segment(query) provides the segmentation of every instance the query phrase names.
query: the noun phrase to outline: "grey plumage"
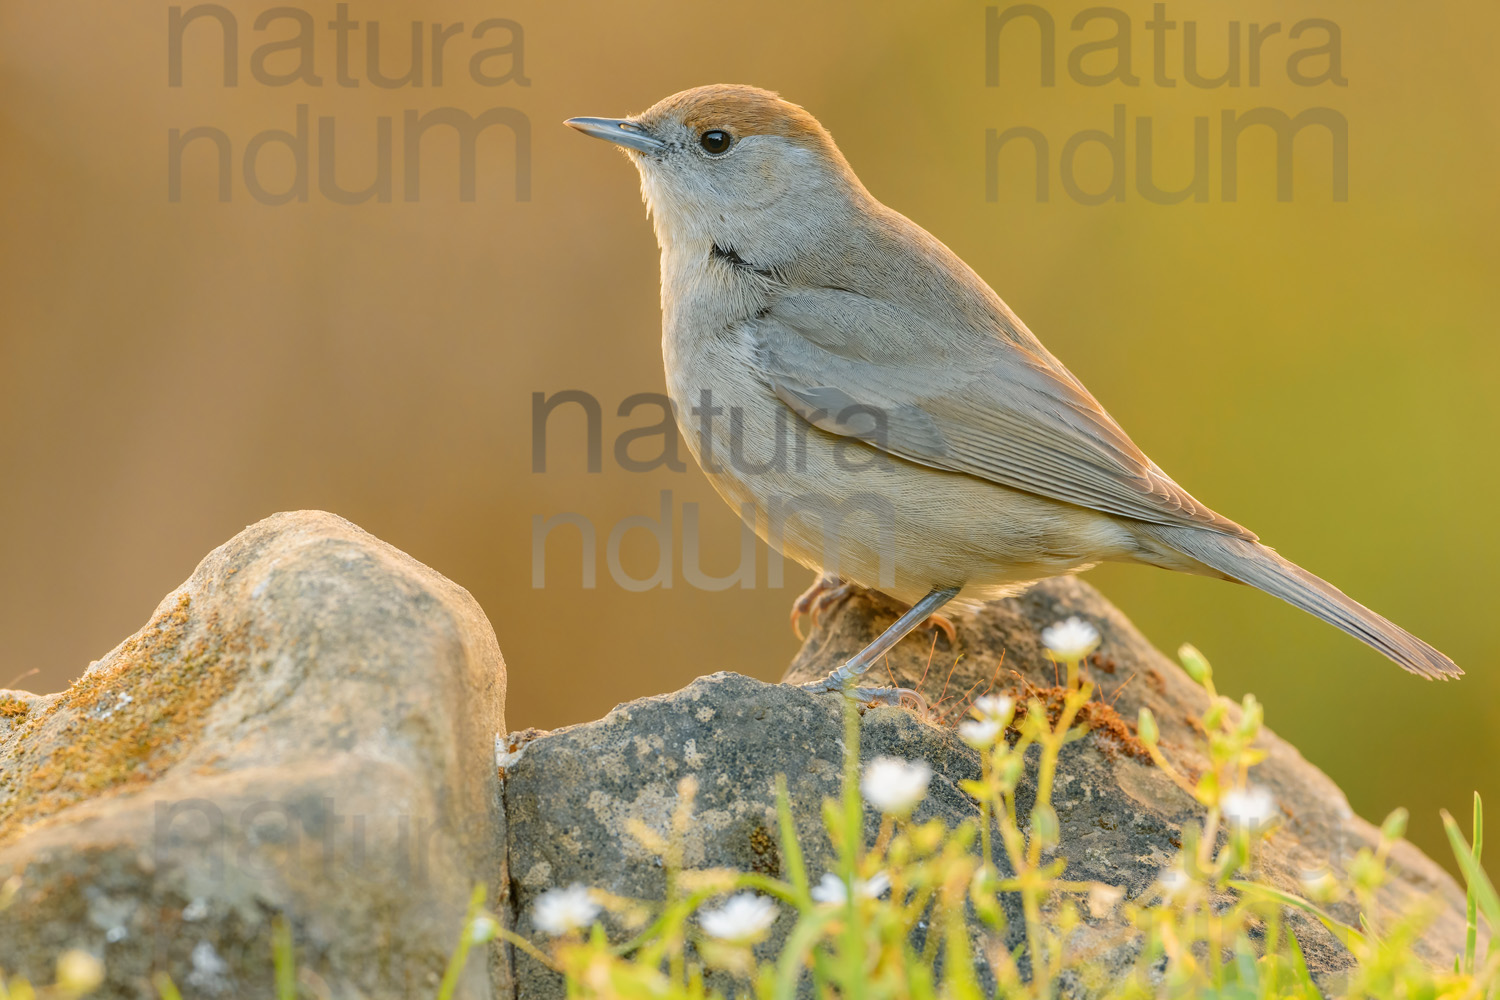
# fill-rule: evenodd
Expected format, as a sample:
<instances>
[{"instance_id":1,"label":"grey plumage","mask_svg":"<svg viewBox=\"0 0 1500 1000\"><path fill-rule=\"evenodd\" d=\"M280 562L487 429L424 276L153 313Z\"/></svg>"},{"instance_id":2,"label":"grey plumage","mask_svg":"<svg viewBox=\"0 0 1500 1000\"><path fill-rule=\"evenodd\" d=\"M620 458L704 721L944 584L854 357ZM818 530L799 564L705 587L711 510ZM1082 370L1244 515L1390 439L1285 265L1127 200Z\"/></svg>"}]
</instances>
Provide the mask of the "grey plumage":
<instances>
[{"instance_id":1,"label":"grey plumage","mask_svg":"<svg viewBox=\"0 0 1500 1000\"><path fill-rule=\"evenodd\" d=\"M632 120L574 119L574 127L621 145L637 166L662 251L663 349L668 385L688 442L714 485L772 544L803 563L912 603L952 589L961 604L1001 596L1030 581L1113 559L1240 581L1260 588L1335 625L1425 678L1461 674L1449 658L1258 542L1253 533L1199 502L1148 458L1077 379L1050 354L990 287L940 241L869 195L823 128L804 110L754 88L715 85L673 95ZM732 415L730 430L699 428L689 415L710 398ZM887 523L855 525L842 514L873 496ZM782 429L800 420L799 463L784 462ZM729 149L700 143L708 129L730 133ZM840 511L837 517L777 516L786 509ZM723 465L710 458L736 449L747 461ZM847 462L848 448L884 462Z\"/></svg>"},{"instance_id":2,"label":"grey plumage","mask_svg":"<svg viewBox=\"0 0 1500 1000\"><path fill-rule=\"evenodd\" d=\"M1206 531L1153 525L1147 530L1166 544L1237 581L1258 588L1308 612L1378 650L1407 670L1430 679L1446 679L1463 673L1446 655L1344 594L1341 590L1279 555L1272 549L1256 542Z\"/></svg>"}]
</instances>

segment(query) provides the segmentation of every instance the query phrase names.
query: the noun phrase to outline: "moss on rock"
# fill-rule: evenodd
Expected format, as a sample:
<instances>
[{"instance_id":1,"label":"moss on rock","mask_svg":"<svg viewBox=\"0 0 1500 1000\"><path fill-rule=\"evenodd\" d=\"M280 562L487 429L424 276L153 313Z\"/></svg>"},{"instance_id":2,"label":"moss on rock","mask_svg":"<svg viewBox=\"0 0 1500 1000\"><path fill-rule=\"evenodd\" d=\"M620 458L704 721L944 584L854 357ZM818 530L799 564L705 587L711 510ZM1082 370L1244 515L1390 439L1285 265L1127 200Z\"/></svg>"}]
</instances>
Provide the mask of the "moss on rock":
<instances>
[{"instance_id":1,"label":"moss on rock","mask_svg":"<svg viewBox=\"0 0 1500 1000\"><path fill-rule=\"evenodd\" d=\"M175 604L159 612L149 624L42 710L32 713L27 704L11 698L0 704L0 714L24 720L0 745L0 756L10 757L14 764L0 780L0 843L77 802L153 781L192 747L209 708L235 686L245 667L243 629L226 635L217 628L216 615L195 623L188 594L181 594Z\"/></svg>"}]
</instances>

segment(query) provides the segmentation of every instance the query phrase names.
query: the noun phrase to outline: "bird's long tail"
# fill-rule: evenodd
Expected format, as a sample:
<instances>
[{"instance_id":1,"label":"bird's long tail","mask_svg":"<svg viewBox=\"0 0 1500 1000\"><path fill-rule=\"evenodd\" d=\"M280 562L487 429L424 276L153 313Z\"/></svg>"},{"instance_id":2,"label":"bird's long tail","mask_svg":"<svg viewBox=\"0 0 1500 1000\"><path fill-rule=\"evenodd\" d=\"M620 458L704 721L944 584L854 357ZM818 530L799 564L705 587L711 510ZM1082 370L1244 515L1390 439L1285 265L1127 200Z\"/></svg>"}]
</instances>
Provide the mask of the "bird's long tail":
<instances>
[{"instance_id":1,"label":"bird's long tail","mask_svg":"<svg viewBox=\"0 0 1500 1000\"><path fill-rule=\"evenodd\" d=\"M1376 649L1408 671L1432 679L1446 679L1459 676L1464 672L1446 655L1344 594L1337 588L1277 554L1274 550L1250 540L1199 528L1148 525L1145 532L1167 546L1232 579L1256 587L1318 617Z\"/></svg>"}]
</instances>

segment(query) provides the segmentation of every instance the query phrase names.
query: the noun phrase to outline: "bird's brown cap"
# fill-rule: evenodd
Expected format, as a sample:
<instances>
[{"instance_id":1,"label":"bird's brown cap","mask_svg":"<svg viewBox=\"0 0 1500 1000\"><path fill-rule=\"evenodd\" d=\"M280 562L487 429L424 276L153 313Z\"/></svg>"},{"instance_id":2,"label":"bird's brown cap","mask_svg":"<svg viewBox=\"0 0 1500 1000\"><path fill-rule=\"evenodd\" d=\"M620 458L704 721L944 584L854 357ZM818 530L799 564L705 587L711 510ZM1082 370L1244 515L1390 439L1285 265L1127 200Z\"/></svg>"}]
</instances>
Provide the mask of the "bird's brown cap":
<instances>
[{"instance_id":1,"label":"bird's brown cap","mask_svg":"<svg viewBox=\"0 0 1500 1000\"><path fill-rule=\"evenodd\" d=\"M694 131L725 129L737 138L754 135L773 135L824 148L832 147L831 137L815 117L799 106L780 99L776 93L747 85L715 84L683 91L663 99L638 117L638 121L649 123L668 117L678 120Z\"/></svg>"}]
</instances>

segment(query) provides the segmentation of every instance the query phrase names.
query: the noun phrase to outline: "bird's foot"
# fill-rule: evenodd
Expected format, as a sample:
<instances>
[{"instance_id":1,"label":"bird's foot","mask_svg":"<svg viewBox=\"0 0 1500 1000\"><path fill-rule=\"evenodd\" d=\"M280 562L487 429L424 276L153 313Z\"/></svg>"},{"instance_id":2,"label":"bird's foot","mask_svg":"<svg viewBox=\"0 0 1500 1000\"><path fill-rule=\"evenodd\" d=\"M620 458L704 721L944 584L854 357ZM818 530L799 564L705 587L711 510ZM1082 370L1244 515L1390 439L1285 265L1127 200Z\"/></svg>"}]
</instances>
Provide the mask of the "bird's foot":
<instances>
[{"instance_id":1,"label":"bird's foot","mask_svg":"<svg viewBox=\"0 0 1500 1000\"><path fill-rule=\"evenodd\" d=\"M810 617L815 628L820 615L827 609L853 592L855 586L832 575L822 575L802 594L795 600L790 613L790 620L794 631L799 639L805 638L802 628L802 617Z\"/></svg>"},{"instance_id":2,"label":"bird's foot","mask_svg":"<svg viewBox=\"0 0 1500 1000\"><path fill-rule=\"evenodd\" d=\"M924 717L929 713L929 705L924 696L916 690L900 687L854 687L842 685L833 674L820 680L801 685L802 689L815 693L843 693L862 707L885 706L909 709Z\"/></svg>"}]
</instances>

